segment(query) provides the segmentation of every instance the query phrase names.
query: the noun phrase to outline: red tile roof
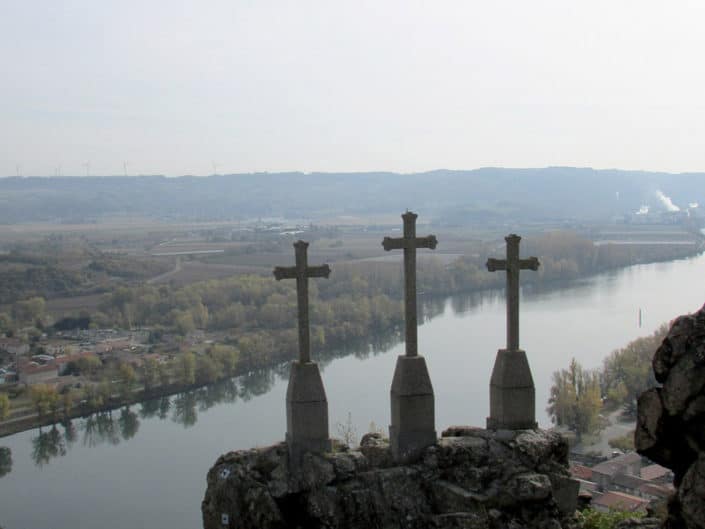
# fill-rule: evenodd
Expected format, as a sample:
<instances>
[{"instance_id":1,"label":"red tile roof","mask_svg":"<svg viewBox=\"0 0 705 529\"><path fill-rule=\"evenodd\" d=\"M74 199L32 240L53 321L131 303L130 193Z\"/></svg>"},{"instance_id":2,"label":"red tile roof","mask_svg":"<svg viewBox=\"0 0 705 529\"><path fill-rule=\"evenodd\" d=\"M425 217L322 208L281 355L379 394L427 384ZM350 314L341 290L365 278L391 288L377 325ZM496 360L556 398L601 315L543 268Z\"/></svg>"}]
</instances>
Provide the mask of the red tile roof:
<instances>
[{"instance_id":1,"label":"red tile roof","mask_svg":"<svg viewBox=\"0 0 705 529\"><path fill-rule=\"evenodd\" d=\"M670 471L669 469L664 467L657 464L654 464L643 467L640 472L642 479L648 480L652 480L656 479L661 478L667 475Z\"/></svg>"},{"instance_id":2,"label":"red tile roof","mask_svg":"<svg viewBox=\"0 0 705 529\"><path fill-rule=\"evenodd\" d=\"M620 492L610 491L611 492L606 492L592 501L593 505L603 506L609 509L616 509L630 511L645 511L646 507L649 503L649 500L626 494Z\"/></svg>"},{"instance_id":3,"label":"red tile roof","mask_svg":"<svg viewBox=\"0 0 705 529\"><path fill-rule=\"evenodd\" d=\"M592 469L583 465L575 464L570 466L570 472L573 477L584 480L588 481L592 481Z\"/></svg>"}]
</instances>

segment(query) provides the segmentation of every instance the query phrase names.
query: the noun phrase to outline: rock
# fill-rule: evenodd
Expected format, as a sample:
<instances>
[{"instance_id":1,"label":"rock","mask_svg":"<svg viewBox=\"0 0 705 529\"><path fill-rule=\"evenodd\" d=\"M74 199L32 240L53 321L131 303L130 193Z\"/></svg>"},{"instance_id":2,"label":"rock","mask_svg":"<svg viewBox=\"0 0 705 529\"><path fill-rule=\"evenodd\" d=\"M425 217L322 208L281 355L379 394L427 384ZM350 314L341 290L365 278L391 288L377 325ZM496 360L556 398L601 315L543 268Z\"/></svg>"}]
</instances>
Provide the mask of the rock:
<instances>
[{"instance_id":1,"label":"rock","mask_svg":"<svg viewBox=\"0 0 705 529\"><path fill-rule=\"evenodd\" d=\"M390 466L394 463L388 439L384 439L380 433L367 433L362 438L360 442L360 450L371 466L380 468Z\"/></svg>"},{"instance_id":2,"label":"rock","mask_svg":"<svg viewBox=\"0 0 705 529\"><path fill-rule=\"evenodd\" d=\"M560 436L545 431L496 432L467 428L457 428L435 445L426 448L415 463L397 464L392 461L388 442L378 434L365 435L359 450L305 455L300 464L290 467L286 445L230 453L220 458L208 474L208 487L202 505L204 528L209 529L237 528L242 529L266 528L347 529L395 528L410 529L443 528L501 529L508 528L565 529L573 526L574 513L569 506L577 501L577 487L572 489L576 498L559 498L561 486L566 497L571 495L571 481L563 458L568 448Z\"/></svg>"},{"instance_id":3,"label":"rock","mask_svg":"<svg viewBox=\"0 0 705 529\"><path fill-rule=\"evenodd\" d=\"M660 529L661 525L661 521L657 518L635 518L631 519L622 520L616 524L615 529Z\"/></svg>"},{"instance_id":4,"label":"rock","mask_svg":"<svg viewBox=\"0 0 705 529\"><path fill-rule=\"evenodd\" d=\"M669 500L666 527L674 529L705 529L705 306L695 314L682 316L674 320L668 334L654 355L652 364L657 381L662 383L663 387L649 389L639 397L635 443L637 452L674 471L676 492ZM625 522L617 527L624 529L635 527L656 527L659 525L629 525Z\"/></svg>"},{"instance_id":5,"label":"rock","mask_svg":"<svg viewBox=\"0 0 705 529\"><path fill-rule=\"evenodd\" d=\"M677 495L680 505L681 514L685 523L687 528L705 528L705 453L701 453L696 463L690 466L683 479L678 490Z\"/></svg>"}]
</instances>

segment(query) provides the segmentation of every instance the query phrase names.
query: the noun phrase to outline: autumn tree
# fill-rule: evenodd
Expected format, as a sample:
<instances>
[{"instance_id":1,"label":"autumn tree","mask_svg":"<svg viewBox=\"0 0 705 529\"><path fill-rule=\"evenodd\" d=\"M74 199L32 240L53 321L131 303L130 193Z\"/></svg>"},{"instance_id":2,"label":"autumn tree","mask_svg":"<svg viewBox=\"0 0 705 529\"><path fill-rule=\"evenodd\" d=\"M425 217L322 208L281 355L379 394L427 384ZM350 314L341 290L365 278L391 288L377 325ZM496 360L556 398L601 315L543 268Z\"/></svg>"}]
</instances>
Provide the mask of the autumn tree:
<instances>
[{"instance_id":1,"label":"autumn tree","mask_svg":"<svg viewBox=\"0 0 705 529\"><path fill-rule=\"evenodd\" d=\"M191 352L187 352L181 356L179 364L181 382L186 385L191 385L195 383L196 379L196 360L195 355Z\"/></svg>"},{"instance_id":2,"label":"autumn tree","mask_svg":"<svg viewBox=\"0 0 705 529\"><path fill-rule=\"evenodd\" d=\"M120 394L123 399L129 399L132 392L132 387L136 379L136 374L134 369L131 364L124 362L118 366L118 377L120 385Z\"/></svg>"},{"instance_id":3,"label":"autumn tree","mask_svg":"<svg viewBox=\"0 0 705 529\"><path fill-rule=\"evenodd\" d=\"M4 393L0 393L0 421L5 420L9 417L10 411L10 401L8 396Z\"/></svg>"},{"instance_id":4,"label":"autumn tree","mask_svg":"<svg viewBox=\"0 0 705 529\"><path fill-rule=\"evenodd\" d=\"M159 385L159 365L157 361L153 358L148 358L144 363L143 370L142 374L145 391L149 392Z\"/></svg>"},{"instance_id":5,"label":"autumn tree","mask_svg":"<svg viewBox=\"0 0 705 529\"><path fill-rule=\"evenodd\" d=\"M553 379L547 411L555 425L567 427L575 432L579 439L584 434L594 432L599 426L599 416L602 406L600 379L598 372L583 369L581 365L573 358L568 369L554 372Z\"/></svg>"},{"instance_id":6,"label":"autumn tree","mask_svg":"<svg viewBox=\"0 0 705 529\"><path fill-rule=\"evenodd\" d=\"M55 388L51 386L43 384L35 384L30 387L29 395L35 409L40 419L44 418L51 413L55 416L59 406L59 396Z\"/></svg>"},{"instance_id":7,"label":"autumn tree","mask_svg":"<svg viewBox=\"0 0 705 529\"><path fill-rule=\"evenodd\" d=\"M603 376L604 392L609 401L614 404L623 407L625 414L633 417L636 413L636 400L642 392L656 384L651 363L654 353L669 330L667 325L663 325L650 336L639 338L628 343L625 347L614 351L604 360L603 369Z\"/></svg>"}]
</instances>

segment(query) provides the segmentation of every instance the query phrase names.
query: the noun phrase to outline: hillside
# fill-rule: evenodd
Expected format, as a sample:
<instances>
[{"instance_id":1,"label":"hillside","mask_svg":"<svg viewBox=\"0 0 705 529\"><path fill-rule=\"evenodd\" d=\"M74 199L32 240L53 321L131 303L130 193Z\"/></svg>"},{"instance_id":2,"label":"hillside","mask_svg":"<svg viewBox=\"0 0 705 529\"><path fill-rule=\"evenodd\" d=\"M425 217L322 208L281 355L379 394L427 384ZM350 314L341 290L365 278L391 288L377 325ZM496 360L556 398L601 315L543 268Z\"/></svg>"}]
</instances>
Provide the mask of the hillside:
<instances>
[{"instance_id":1,"label":"hillside","mask_svg":"<svg viewBox=\"0 0 705 529\"><path fill-rule=\"evenodd\" d=\"M668 207L656 194L661 191L682 209L695 202L705 203L705 174L675 174L557 167L540 169L516 169L486 168L469 171L440 170L413 174L377 173L268 173L169 178L158 176L119 177L36 177L0 179L0 223L37 222L92 222L107 216L143 216L151 218L182 220L215 220L275 217L313 219L344 215L366 215L419 209L441 222L455 223L459 220L480 222L508 216L516 220L541 221L560 219L592 220L632 214L646 203L653 209L666 211Z\"/></svg>"}]
</instances>

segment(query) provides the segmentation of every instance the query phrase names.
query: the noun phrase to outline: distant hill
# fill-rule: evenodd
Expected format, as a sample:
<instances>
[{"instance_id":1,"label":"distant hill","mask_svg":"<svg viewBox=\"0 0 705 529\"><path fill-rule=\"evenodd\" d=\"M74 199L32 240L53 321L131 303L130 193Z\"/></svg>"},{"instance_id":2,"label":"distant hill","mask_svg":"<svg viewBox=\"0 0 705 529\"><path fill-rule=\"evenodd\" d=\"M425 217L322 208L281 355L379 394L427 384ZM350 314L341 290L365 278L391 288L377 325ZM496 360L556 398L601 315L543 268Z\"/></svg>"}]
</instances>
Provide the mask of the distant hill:
<instances>
[{"instance_id":1,"label":"distant hill","mask_svg":"<svg viewBox=\"0 0 705 529\"><path fill-rule=\"evenodd\" d=\"M267 173L168 178L159 176L119 177L58 177L0 178L0 223L36 221L65 222L85 222L108 216L127 214L174 220L220 220L258 217L317 218L333 216L398 212L407 209L416 210L439 221L452 223L459 219L490 219L509 216L516 220L603 219L636 211L645 203L653 208L666 207L656 194L659 190L682 208L693 202L705 203L705 173L680 174L556 167L539 169L486 168L469 171L440 170L411 174L379 173Z\"/></svg>"}]
</instances>

